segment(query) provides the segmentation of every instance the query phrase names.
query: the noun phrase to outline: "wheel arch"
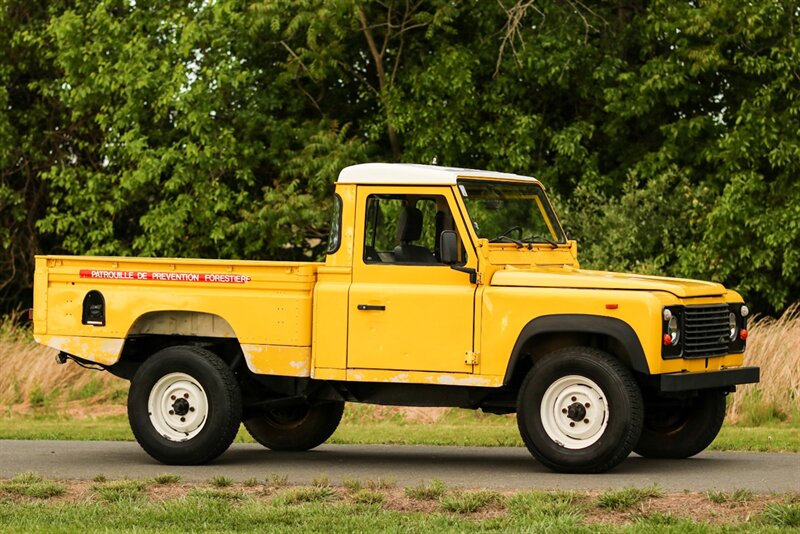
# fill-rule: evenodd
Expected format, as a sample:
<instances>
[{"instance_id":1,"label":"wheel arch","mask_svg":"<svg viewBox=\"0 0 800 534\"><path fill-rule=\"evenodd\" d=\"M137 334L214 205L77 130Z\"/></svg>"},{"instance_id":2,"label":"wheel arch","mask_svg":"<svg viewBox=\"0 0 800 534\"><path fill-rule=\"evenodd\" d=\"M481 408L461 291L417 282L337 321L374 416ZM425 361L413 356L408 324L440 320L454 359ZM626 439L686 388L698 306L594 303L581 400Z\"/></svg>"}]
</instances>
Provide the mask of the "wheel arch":
<instances>
[{"instance_id":1,"label":"wheel arch","mask_svg":"<svg viewBox=\"0 0 800 534\"><path fill-rule=\"evenodd\" d=\"M604 349L611 353L635 372L643 374L650 374L648 363L641 342L632 327L622 320L611 317L582 314L555 314L536 318L527 323L520 332L513 348L504 378L504 385L510 385L526 373L536 359L551 351L570 346L591 346Z\"/></svg>"},{"instance_id":2,"label":"wheel arch","mask_svg":"<svg viewBox=\"0 0 800 534\"><path fill-rule=\"evenodd\" d=\"M212 351L231 367L238 367L242 359L242 348L234 330L228 321L219 315L200 311L172 310L162 310L142 314L134 321L127 334L117 362L107 368L110 372L123 378L130 379L141 364L151 355L168 346L183 345L191 345L204 347Z\"/></svg>"}]
</instances>

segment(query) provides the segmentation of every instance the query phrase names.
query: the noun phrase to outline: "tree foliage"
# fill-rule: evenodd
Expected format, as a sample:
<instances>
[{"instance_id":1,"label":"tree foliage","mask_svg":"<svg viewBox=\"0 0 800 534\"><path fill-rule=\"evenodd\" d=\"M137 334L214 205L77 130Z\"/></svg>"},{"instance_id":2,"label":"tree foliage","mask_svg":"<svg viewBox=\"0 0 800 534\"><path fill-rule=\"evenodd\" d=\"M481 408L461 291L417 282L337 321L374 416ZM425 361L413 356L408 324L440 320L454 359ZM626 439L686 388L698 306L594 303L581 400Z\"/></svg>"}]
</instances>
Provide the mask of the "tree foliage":
<instances>
[{"instance_id":1,"label":"tree foliage","mask_svg":"<svg viewBox=\"0 0 800 534\"><path fill-rule=\"evenodd\" d=\"M330 193L338 171L346 165L368 161L405 161L485 168L537 175L559 201L562 221L580 241L583 266L715 279L741 290L762 312L781 310L800 296L800 139L797 125L800 108L800 6L791 0L638 1L502 0L495 2L432 0L288 0L191 2L107 0L41 1L0 0L0 183L0 298L8 308L31 283L34 253L116 254L267 259L319 258L324 244Z\"/></svg>"}]
</instances>

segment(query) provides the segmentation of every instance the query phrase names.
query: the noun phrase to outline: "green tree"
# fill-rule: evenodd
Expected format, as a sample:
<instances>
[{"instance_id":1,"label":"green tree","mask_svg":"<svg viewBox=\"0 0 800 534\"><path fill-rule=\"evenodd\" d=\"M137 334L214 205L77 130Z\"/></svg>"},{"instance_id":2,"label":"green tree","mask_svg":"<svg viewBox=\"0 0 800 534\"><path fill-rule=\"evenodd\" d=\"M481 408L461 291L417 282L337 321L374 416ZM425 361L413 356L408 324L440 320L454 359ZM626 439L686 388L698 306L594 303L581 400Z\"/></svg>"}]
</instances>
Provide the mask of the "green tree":
<instances>
[{"instance_id":1,"label":"green tree","mask_svg":"<svg viewBox=\"0 0 800 534\"><path fill-rule=\"evenodd\" d=\"M542 0L457 1L435 0L364 2L353 0L221 0L201 3L111 0L44 2L0 1L0 37L7 52L0 62L0 299L7 304L31 282L33 253L119 254L267 259L321 258L332 185L342 166L365 161L407 161L505 170L538 176L563 206L562 220L581 241L582 264L587 267L716 279L742 291L762 311L779 311L800 296L800 181L800 141L798 131L798 3L792 0L671 2Z\"/></svg>"}]
</instances>

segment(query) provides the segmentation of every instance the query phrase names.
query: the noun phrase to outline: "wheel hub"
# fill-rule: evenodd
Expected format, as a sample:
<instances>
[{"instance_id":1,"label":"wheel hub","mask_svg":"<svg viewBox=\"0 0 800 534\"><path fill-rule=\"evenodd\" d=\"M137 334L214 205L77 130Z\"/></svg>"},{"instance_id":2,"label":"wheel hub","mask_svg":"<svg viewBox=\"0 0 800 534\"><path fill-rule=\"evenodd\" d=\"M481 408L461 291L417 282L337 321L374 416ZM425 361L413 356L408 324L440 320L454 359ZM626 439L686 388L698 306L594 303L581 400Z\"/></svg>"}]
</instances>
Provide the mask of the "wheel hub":
<instances>
[{"instance_id":1,"label":"wheel hub","mask_svg":"<svg viewBox=\"0 0 800 534\"><path fill-rule=\"evenodd\" d=\"M175 415L181 416L185 415L189 412L190 406L189 402L185 398L180 398L175 401L172 405Z\"/></svg>"},{"instance_id":2,"label":"wheel hub","mask_svg":"<svg viewBox=\"0 0 800 534\"><path fill-rule=\"evenodd\" d=\"M585 419L586 413L586 409L583 404L577 403L579 402L575 402L567 408L567 417L573 421L581 421Z\"/></svg>"}]
</instances>

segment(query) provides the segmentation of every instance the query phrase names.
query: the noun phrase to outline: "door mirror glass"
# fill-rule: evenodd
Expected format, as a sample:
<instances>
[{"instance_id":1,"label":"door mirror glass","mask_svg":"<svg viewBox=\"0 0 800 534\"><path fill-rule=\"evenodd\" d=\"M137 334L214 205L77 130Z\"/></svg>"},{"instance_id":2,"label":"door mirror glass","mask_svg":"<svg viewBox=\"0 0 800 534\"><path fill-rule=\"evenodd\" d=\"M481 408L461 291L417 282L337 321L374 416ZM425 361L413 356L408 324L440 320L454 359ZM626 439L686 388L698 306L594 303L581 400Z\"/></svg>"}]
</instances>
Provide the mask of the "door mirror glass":
<instances>
[{"instance_id":1,"label":"door mirror glass","mask_svg":"<svg viewBox=\"0 0 800 534\"><path fill-rule=\"evenodd\" d=\"M456 232L451 230L446 230L441 232L440 237L440 251L442 263L449 265L457 264L458 260L458 241Z\"/></svg>"}]
</instances>

